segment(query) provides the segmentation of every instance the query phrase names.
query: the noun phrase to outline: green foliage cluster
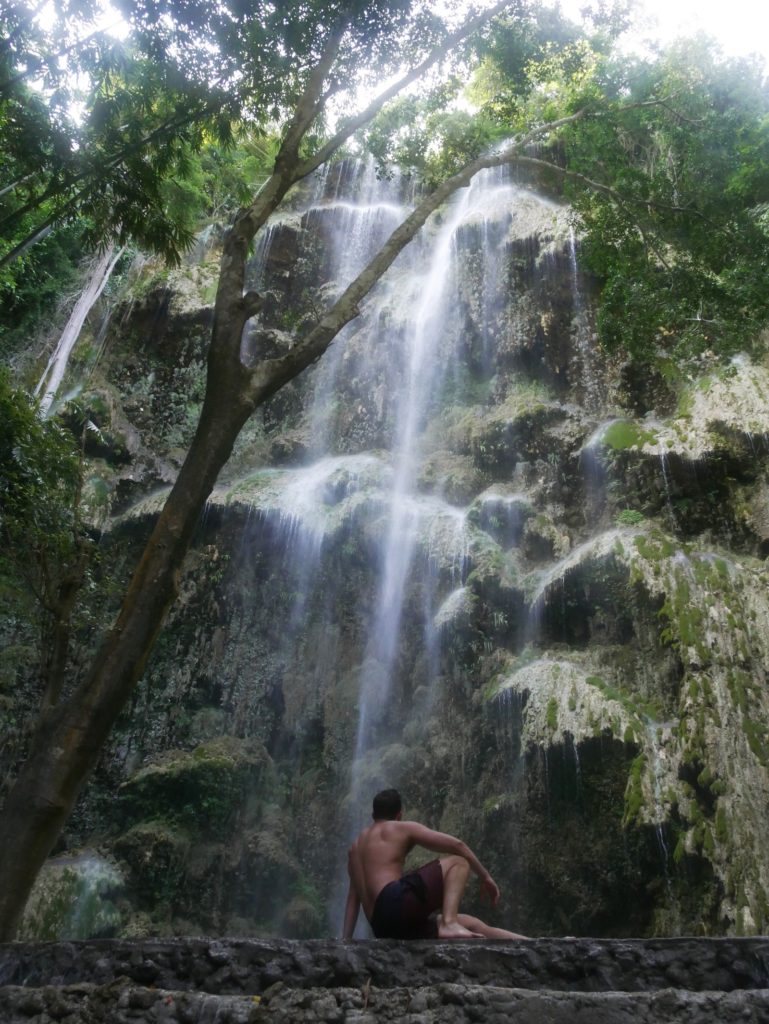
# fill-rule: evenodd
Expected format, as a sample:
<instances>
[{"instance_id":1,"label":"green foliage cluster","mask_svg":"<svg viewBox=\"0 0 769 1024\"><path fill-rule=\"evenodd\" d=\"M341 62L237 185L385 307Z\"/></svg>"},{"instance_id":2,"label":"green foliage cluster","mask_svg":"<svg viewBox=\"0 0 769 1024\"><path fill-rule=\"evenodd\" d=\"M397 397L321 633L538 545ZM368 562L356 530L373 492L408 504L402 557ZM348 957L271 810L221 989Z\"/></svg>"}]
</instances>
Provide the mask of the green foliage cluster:
<instances>
[{"instance_id":1,"label":"green foliage cluster","mask_svg":"<svg viewBox=\"0 0 769 1024\"><path fill-rule=\"evenodd\" d=\"M637 526L644 522L645 518L644 514L638 509L625 508L618 511L616 515L615 520L618 526Z\"/></svg>"},{"instance_id":2,"label":"green foliage cluster","mask_svg":"<svg viewBox=\"0 0 769 1024\"><path fill-rule=\"evenodd\" d=\"M23 259L30 246L58 224L78 223L86 248L113 238L123 245L130 241L175 263L192 241L188 199L199 191L206 169L198 159L206 146L219 150L202 163L219 162L227 177L227 156L238 134L270 151L270 138L287 122L315 64L328 49L337 51L325 100L358 82L363 85L397 71L405 60L419 61L446 33L445 25L423 5L407 0L312 0L287 0L279 5L247 0L230 9L202 1L134 0L116 3L131 33L122 43L97 26L98 5L85 1L55 7L54 23L44 29L32 4L0 4L0 142L0 164L4 185L0 198L0 268ZM313 110L301 153L306 157L327 138L323 102ZM4 278L7 286L22 277L19 270Z\"/></svg>"},{"instance_id":3,"label":"green foliage cluster","mask_svg":"<svg viewBox=\"0 0 769 1024\"><path fill-rule=\"evenodd\" d=\"M95 51L72 42L67 70L50 76L45 93L31 87L28 73L17 69L31 66L30 52L42 51L48 66L55 67L62 40L37 31L6 57L4 80L0 79L0 165L6 185L0 203L0 265L13 263L57 224L78 223L86 246L102 244L111 236L124 245L129 239L174 261L191 240L189 228L166 203L165 183L188 175L190 157L210 137L225 145L232 142L231 112L225 108L223 96L185 81L173 66L125 49L101 37ZM58 27L67 42L77 37L77 26L67 21ZM78 76L87 76L88 87L80 93L72 85Z\"/></svg>"},{"instance_id":4,"label":"green foliage cluster","mask_svg":"<svg viewBox=\"0 0 769 1024\"><path fill-rule=\"evenodd\" d=\"M647 444L656 444L657 438L655 431L646 429L631 421L625 420L617 420L608 427L601 437L602 443L615 451L621 451L635 446L641 448Z\"/></svg>"},{"instance_id":5,"label":"green foliage cluster","mask_svg":"<svg viewBox=\"0 0 769 1024\"><path fill-rule=\"evenodd\" d=\"M395 165L418 174L425 187L430 188L457 171L469 160L477 157L493 142L497 133L494 124L482 115L451 108L459 89L459 82L455 79L425 95L402 96L387 106L373 122L359 133L361 145L376 158L382 173L388 173L388 167Z\"/></svg>"},{"instance_id":6,"label":"green foliage cluster","mask_svg":"<svg viewBox=\"0 0 769 1024\"><path fill-rule=\"evenodd\" d=\"M600 88L602 111L565 131L562 142L566 167L585 178L566 178L565 192L578 211L584 231L583 257L602 283L598 323L602 339L610 346L623 347L639 359L689 356L708 351L723 355L754 346L769 315L769 296L764 282L769 240L765 210L769 195L769 103L760 66L747 60L723 60L713 45L701 40L675 46L655 60L606 60L596 69L595 84ZM584 179L599 182L607 188L586 187Z\"/></svg>"},{"instance_id":7,"label":"green foliage cluster","mask_svg":"<svg viewBox=\"0 0 769 1024\"><path fill-rule=\"evenodd\" d=\"M89 531L82 495L82 455L74 435L54 421L39 419L36 404L24 391L12 387L5 371L0 376L0 590L7 613L6 628L11 631L13 643L28 643L31 636L37 638L38 674L46 703L55 703L61 690L72 625L88 616L85 607L76 605L83 591L95 588L97 565L95 543Z\"/></svg>"},{"instance_id":8,"label":"green foliage cluster","mask_svg":"<svg viewBox=\"0 0 769 1024\"><path fill-rule=\"evenodd\" d=\"M382 165L395 164L418 173L426 185L431 188L494 145L562 112L552 100L553 81L581 81L595 62L593 49L580 28L566 19L559 11L521 5L512 15L499 17L478 40L474 54L466 54L470 66L475 69L469 86L463 92L473 109L458 103L462 79L458 74L442 86L415 96L404 96L387 106L361 134L362 143Z\"/></svg>"},{"instance_id":9,"label":"green foliage cluster","mask_svg":"<svg viewBox=\"0 0 769 1024\"><path fill-rule=\"evenodd\" d=\"M23 258L0 274L0 359L6 365L12 362L17 352L28 345L30 336L38 330L41 322L49 321L64 295L79 290L81 277L78 267L83 255L83 246L80 232L76 226L66 226L49 234L30 250Z\"/></svg>"},{"instance_id":10,"label":"green foliage cluster","mask_svg":"<svg viewBox=\"0 0 769 1024\"><path fill-rule=\"evenodd\" d=\"M643 786L642 782L646 764L645 754L639 753L632 762L625 794L625 811L622 823L627 826L639 821L645 804Z\"/></svg>"},{"instance_id":11,"label":"green foliage cluster","mask_svg":"<svg viewBox=\"0 0 769 1024\"><path fill-rule=\"evenodd\" d=\"M560 10L534 7L497 20L488 34L479 42L478 53L481 61L468 90L468 98L478 106L482 114L496 125L498 136L505 138L526 131L534 124L550 121L595 102L598 97L594 79L599 61L611 52L612 43L628 24L626 5L614 4L609 8L594 12L586 29L571 22Z\"/></svg>"},{"instance_id":12,"label":"green foliage cluster","mask_svg":"<svg viewBox=\"0 0 769 1024\"><path fill-rule=\"evenodd\" d=\"M78 496L80 485L80 462L76 442L70 433L54 421L39 419L34 401L24 392L11 386L6 372L0 374L0 526L4 540L1 567L5 587L32 571L29 553L41 572L44 566L52 570L72 557L82 525L79 520Z\"/></svg>"}]
</instances>

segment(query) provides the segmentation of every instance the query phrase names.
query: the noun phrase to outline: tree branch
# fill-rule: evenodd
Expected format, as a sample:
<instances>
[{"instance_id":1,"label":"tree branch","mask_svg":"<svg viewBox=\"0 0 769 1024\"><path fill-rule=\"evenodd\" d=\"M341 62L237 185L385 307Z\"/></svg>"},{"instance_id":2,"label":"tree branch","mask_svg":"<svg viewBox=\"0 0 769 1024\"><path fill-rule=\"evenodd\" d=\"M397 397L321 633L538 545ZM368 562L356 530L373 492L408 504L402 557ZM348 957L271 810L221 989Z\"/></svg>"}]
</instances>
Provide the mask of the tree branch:
<instances>
[{"instance_id":1,"label":"tree branch","mask_svg":"<svg viewBox=\"0 0 769 1024\"><path fill-rule=\"evenodd\" d=\"M37 172L32 171L18 180L7 185L0 189L0 198L20 187L35 176Z\"/></svg>"},{"instance_id":2,"label":"tree branch","mask_svg":"<svg viewBox=\"0 0 769 1024\"><path fill-rule=\"evenodd\" d=\"M442 183L422 201L390 236L384 245L305 339L282 356L262 362L251 371L250 397L255 407L321 356L338 332L360 313L360 304L432 213L460 188L465 187L480 170L511 162L515 155L509 149L504 152L479 157Z\"/></svg>"},{"instance_id":3,"label":"tree branch","mask_svg":"<svg viewBox=\"0 0 769 1024\"><path fill-rule=\"evenodd\" d=\"M480 170L506 164L517 164L555 172L563 177L578 181L585 186L609 196L620 205L625 206L625 199L611 187L542 159L521 154L521 150L542 136L553 132L586 116L589 111L583 110L532 129L501 152L479 157L440 185L416 207L410 215L391 235L385 244L309 334L284 355L261 363L251 371L250 398L255 407L321 356L342 328L360 313L360 304L432 213L454 192L467 185ZM655 252L661 262L667 266L662 253ZM637 225L643 236L643 227ZM645 239L654 252L653 245Z\"/></svg>"},{"instance_id":4,"label":"tree branch","mask_svg":"<svg viewBox=\"0 0 769 1024\"><path fill-rule=\"evenodd\" d=\"M20 71L0 84L0 97L9 92L16 84L41 70L46 65L50 66L76 48L88 43L96 37L106 33L108 27L96 29L82 39L77 39L54 54L49 54L44 57L30 58L24 71ZM114 27L110 24L109 28Z\"/></svg>"},{"instance_id":5,"label":"tree branch","mask_svg":"<svg viewBox=\"0 0 769 1024\"><path fill-rule=\"evenodd\" d=\"M235 279L234 262L244 259L250 242L276 208L290 187L314 171L323 163L360 127L376 115L385 103L422 74L459 42L481 25L510 5L513 0L500 0L495 6L471 19L453 33L422 62L386 90L362 112L351 119L313 156L302 162L296 162L301 139L314 118L308 120L309 114L320 101L323 82L333 64L341 36L334 47L333 36L329 39L320 60L313 71L298 107L303 104L307 107L301 118L298 109L290 125L275 161L273 174L262 187L252 203L239 212L225 242L223 264L232 267L232 272L222 273L221 282L227 281L227 296L217 297L217 310L224 314L224 306L233 300L232 283ZM301 137L296 138L301 123L305 124Z\"/></svg>"},{"instance_id":6,"label":"tree branch","mask_svg":"<svg viewBox=\"0 0 769 1024\"><path fill-rule=\"evenodd\" d=\"M640 206L695 217L717 230L732 234L726 226L717 224L700 211L692 208L668 204L649 198L635 198L631 196L624 196L614 188L577 172L539 158L516 154L511 154L511 161L522 165L535 167L554 172L563 178L578 182L588 189L608 196L619 206L627 211L641 231L642 230L635 216L630 213L629 206Z\"/></svg>"},{"instance_id":7,"label":"tree branch","mask_svg":"<svg viewBox=\"0 0 769 1024\"><path fill-rule=\"evenodd\" d=\"M296 106L294 114L287 128L275 162L276 168L283 165L289 160L295 158L304 135L318 115L323 105L323 84L332 67L337 56L342 39L349 23L349 18L345 18L332 28L325 43L319 59L310 72L306 86Z\"/></svg>"},{"instance_id":8,"label":"tree branch","mask_svg":"<svg viewBox=\"0 0 769 1024\"><path fill-rule=\"evenodd\" d=\"M441 44L433 49L423 61L404 75L372 101L362 112L344 121L334 136L313 155L302 164L300 177L304 177L319 167L356 131L376 116L385 104L422 75L433 65L442 58L455 46L483 24L510 6L512 0L501 0L494 7L471 18L452 34Z\"/></svg>"},{"instance_id":9,"label":"tree branch","mask_svg":"<svg viewBox=\"0 0 769 1024\"><path fill-rule=\"evenodd\" d=\"M12 249L0 258L0 268L14 261L22 255L28 248L48 235L51 231L53 225L61 215L61 211L48 217L43 223L39 225L19 243Z\"/></svg>"}]
</instances>

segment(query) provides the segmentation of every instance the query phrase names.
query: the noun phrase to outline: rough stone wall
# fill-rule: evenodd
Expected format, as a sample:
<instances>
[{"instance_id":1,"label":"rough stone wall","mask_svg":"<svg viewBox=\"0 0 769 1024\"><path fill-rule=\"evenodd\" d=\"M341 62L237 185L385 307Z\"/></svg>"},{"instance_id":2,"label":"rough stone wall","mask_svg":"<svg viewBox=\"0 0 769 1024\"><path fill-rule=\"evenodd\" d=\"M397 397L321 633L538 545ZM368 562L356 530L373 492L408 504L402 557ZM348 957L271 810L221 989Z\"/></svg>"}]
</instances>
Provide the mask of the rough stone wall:
<instances>
[{"instance_id":1,"label":"rough stone wall","mask_svg":"<svg viewBox=\"0 0 769 1024\"><path fill-rule=\"evenodd\" d=\"M62 1019L93 1024L103 1021L256 1022L354 1022L397 1021L412 1024L485 1021L564 1022L580 1021L719 1024L732 1021L764 1023L769 1017L769 996L765 940L690 940L651 942L541 941L529 943L323 943L185 942L22 944L0 949L0 1022L47 1024Z\"/></svg>"}]
</instances>

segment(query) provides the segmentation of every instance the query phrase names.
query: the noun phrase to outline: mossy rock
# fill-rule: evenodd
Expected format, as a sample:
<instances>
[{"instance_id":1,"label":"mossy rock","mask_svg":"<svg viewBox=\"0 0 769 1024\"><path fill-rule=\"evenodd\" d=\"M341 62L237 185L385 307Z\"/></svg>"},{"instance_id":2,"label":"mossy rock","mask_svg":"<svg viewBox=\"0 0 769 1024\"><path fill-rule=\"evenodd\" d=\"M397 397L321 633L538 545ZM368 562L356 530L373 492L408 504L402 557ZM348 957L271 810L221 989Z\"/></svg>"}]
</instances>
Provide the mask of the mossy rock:
<instances>
[{"instance_id":1,"label":"mossy rock","mask_svg":"<svg viewBox=\"0 0 769 1024\"><path fill-rule=\"evenodd\" d=\"M512 471L520 460L531 461L538 458L547 459L553 447L553 437L547 430L566 416L563 407L553 404L542 402L520 411L509 418L503 417L499 412L476 431L472 441L472 453L477 465L494 478Z\"/></svg>"},{"instance_id":2,"label":"mossy rock","mask_svg":"<svg viewBox=\"0 0 769 1024\"><path fill-rule=\"evenodd\" d=\"M115 936L121 924L121 915L116 902L124 885L124 880L114 865L91 850L83 853L53 858L46 863L38 876L27 904L18 936L24 940L76 940Z\"/></svg>"},{"instance_id":3,"label":"mossy rock","mask_svg":"<svg viewBox=\"0 0 769 1024\"><path fill-rule=\"evenodd\" d=\"M249 789L257 783L269 758L260 744L231 737L219 737L188 751L169 751L157 762L141 769L120 788L120 798L124 814L129 820L138 821L155 818L178 824L195 831L215 831L225 826Z\"/></svg>"},{"instance_id":4,"label":"mossy rock","mask_svg":"<svg viewBox=\"0 0 769 1024\"><path fill-rule=\"evenodd\" d=\"M640 426L636 422L627 420L618 420L608 426L603 434L601 440L604 445L616 451L621 451L631 448L641 449L647 444L657 444L657 435L655 431L646 429Z\"/></svg>"},{"instance_id":5,"label":"mossy rock","mask_svg":"<svg viewBox=\"0 0 769 1024\"><path fill-rule=\"evenodd\" d=\"M568 552L570 545L568 534L558 528L547 515L541 514L526 519L522 533L522 549L526 557L533 562L551 561L562 557Z\"/></svg>"},{"instance_id":6,"label":"mossy rock","mask_svg":"<svg viewBox=\"0 0 769 1024\"><path fill-rule=\"evenodd\" d=\"M423 467L420 476L420 485L426 490L444 496L449 502L460 505L467 503L476 495L483 485L484 477L470 457L465 455L456 455L442 450L432 454Z\"/></svg>"},{"instance_id":7,"label":"mossy rock","mask_svg":"<svg viewBox=\"0 0 769 1024\"><path fill-rule=\"evenodd\" d=\"M127 866L131 887L141 902L154 906L173 902L185 876L185 866L191 844L190 835L159 820L154 820L139 824L118 838L114 845L114 853Z\"/></svg>"}]
</instances>

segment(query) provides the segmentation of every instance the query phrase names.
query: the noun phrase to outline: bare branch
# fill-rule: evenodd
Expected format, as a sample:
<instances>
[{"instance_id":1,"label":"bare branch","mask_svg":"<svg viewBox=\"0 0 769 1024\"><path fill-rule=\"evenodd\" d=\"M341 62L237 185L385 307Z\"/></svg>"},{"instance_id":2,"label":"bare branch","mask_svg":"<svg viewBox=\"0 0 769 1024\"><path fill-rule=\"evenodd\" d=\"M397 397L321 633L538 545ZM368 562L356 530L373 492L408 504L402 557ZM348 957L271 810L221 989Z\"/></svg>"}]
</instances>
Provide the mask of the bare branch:
<instances>
[{"instance_id":1,"label":"bare branch","mask_svg":"<svg viewBox=\"0 0 769 1024\"><path fill-rule=\"evenodd\" d=\"M290 352L274 359L265 361L254 368L251 376L250 395L255 407L322 355L333 339L344 326L359 314L360 304L429 217L454 192L467 185L480 170L505 164L514 159L517 150L480 156L442 183L422 201L392 234L384 245L305 339L293 347Z\"/></svg>"},{"instance_id":2,"label":"bare branch","mask_svg":"<svg viewBox=\"0 0 769 1024\"><path fill-rule=\"evenodd\" d=\"M29 248L34 244L47 236L51 231L54 224L63 211L60 212L49 217L41 224L39 225L17 245L7 253L0 258L0 268L12 262L18 258ZM70 203L68 206L74 205Z\"/></svg>"},{"instance_id":3,"label":"bare branch","mask_svg":"<svg viewBox=\"0 0 769 1024\"><path fill-rule=\"evenodd\" d=\"M549 134L564 126L575 122L586 117L589 112L583 108L571 115L567 115L557 120L539 125L529 130L525 135L515 139L513 145L515 151L522 149L541 138L541 136ZM504 151L509 154L513 151L510 146Z\"/></svg>"},{"instance_id":4,"label":"bare branch","mask_svg":"<svg viewBox=\"0 0 769 1024\"><path fill-rule=\"evenodd\" d=\"M727 226L713 221L700 211L691 207L668 204L649 198L637 198L623 195L615 189L602 182L590 178L580 173L542 159L513 153L509 158L511 162L534 167L553 172L562 177L579 183L588 189L608 196L619 206L627 210L631 206L655 209L695 217L717 230L732 234Z\"/></svg>"},{"instance_id":5,"label":"bare branch","mask_svg":"<svg viewBox=\"0 0 769 1024\"><path fill-rule=\"evenodd\" d=\"M620 112L628 110L650 107L661 107L669 112L679 121L695 126L701 126L705 123L705 119L693 119L687 117L671 105L671 101L683 91L679 89L665 97L632 103L623 105L620 109Z\"/></svg>"},{"instance_id":6,"label":"bare branch","mask_svg":"<svg viewBox=\"0 0 769 1024\"><path fill-rule=\"evenodd\" d=\"M0 198L20 187L34 177L37 172L31 172L16 181L9 184L0 189Z\"/></svg>"}]
</instances>

